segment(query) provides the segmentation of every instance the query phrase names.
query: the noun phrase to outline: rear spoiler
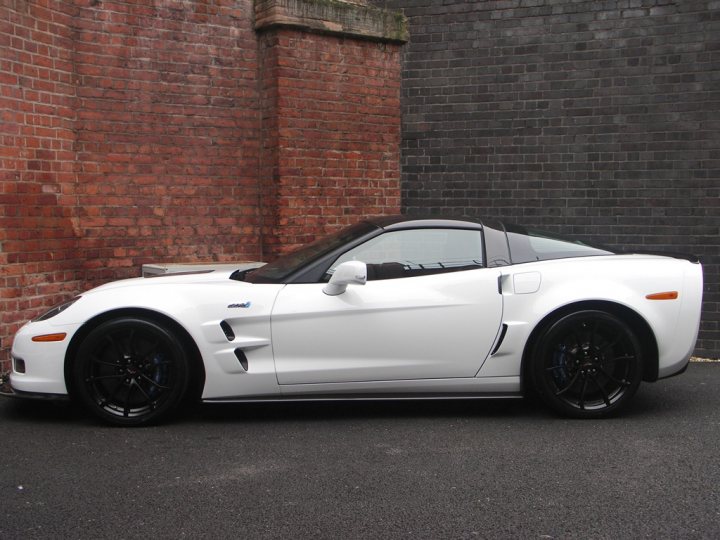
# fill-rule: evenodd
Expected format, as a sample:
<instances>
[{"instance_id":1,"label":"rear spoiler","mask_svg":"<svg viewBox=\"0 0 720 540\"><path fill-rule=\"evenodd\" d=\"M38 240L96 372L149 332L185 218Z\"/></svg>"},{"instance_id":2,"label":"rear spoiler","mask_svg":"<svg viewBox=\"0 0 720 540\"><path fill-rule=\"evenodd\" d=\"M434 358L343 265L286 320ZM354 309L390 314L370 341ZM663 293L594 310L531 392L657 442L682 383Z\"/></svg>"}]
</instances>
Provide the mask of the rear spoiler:
<instances>
[{"instance_id":1,"label":"rear spoiler","mask_svg":"<svg viewBox=\"0 0 720 540\"><path fill-rule=\"evenodd\" d=\"M692 263L697 264L701 262L698 256L690 254L674 252L670 252L649 250L630 250L628 251L621 251L616 253L623 254L633 254L646 255L661 256L673 258L686 260Z\"/></svg>"}]
</instances>

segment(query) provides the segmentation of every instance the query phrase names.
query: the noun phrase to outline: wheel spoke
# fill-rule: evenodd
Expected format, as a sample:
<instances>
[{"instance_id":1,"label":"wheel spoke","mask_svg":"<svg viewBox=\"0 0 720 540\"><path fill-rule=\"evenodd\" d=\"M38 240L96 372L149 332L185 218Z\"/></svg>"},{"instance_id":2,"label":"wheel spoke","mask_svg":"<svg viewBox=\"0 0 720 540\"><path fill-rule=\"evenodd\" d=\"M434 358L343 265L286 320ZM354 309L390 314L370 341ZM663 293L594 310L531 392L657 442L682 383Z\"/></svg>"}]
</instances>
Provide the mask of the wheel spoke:
<instances>
[{"instance_id":1,"label":"wheel spoke","mask_svg":"<svg viewBox=\"0 0 720 540\"><path fill-rule=\"evenodd\" d=\"M137 356L137 351L135 347L135 329L131 328L127 337L125 341L126 345L126 352L131 356Z\"/></svg>"},{"instance_id":2,"label":"wheel spoke","mask_svg":"<svg viewBox=\"0 0 720 540\"><path fill-rule=\"evenodd\" d=\"M135 385L145 398L147 402L147 404L151 409L155 409L154 404L152 400L148 394L145 391L140 384L135 381L133 381Z\"/></svg>"},{"instance_id":3,"label":"wheel spoke","mask_svg":"<svg viewBox=\"0 0 720 540\"><path fill-rule=\"evenodd\" d=\"M599 350L600 352L604 352L608 350L609 349L614 348L623 338L622 334L618 334L620 335L615 336L615 339L602 346Z\"/></svg>"},{"instance_id":4,"label":"wheel spoke","mask_svg":"<svg viewBox=\"0 0 720 540\"><path fill-rule=\"evenodd\" d=\"M630 386L631 383L625 380L620 380L616 378L608 373L601 367L598 367L599 371L610 380L619 386Z\"/></svg>"},{"instance_id":5,"label":"wheel spoke","mask_svg":"<svg viewBox=\"0 0 720 540\"><path fill-rule=\"evenodd\" d=\"M563 365L559 365L555 366L552 366L544 369L547 371L551 371L559 369L567 369L567 366Z\"/></svg>"},{"instance_id":6,"label":"wheel spoke","mask_svg":"<svg viewBox=\"0 0 720 540\"><path fill-rule=\"evenodd\" d=\"M118 396L119 392L124 386L124 382L120 381L111 392L109 397L101 396L100 406L105 407L109 404L114 402L116 397ZM86 382L90 382L89 380Z\"/></svg>"},{"instance_id":7,"label":"wheel spoke","mask_svg":"<svg viewBox=\"0 0 720 540\"><path fill-rule=\"evenodd\" d=\"M165 390L167 390L171 388L170 386L165 386L158 383L146 375L141 373L140 377L149 383L158 388Z\"/></svg>"},{"instance_id":8,"label":"wheel spoke","mask_svg":"<svg viewBox=\"0 0 720 540\"><path fill-rule=\"evenodd\" d=\"M555 393L555 396L559 396L563 394L569 390L575 383L580 373L578 370L571 379L571 381L564 388L559 391Z\"/></svg>"},{"instance_id":9,"label":"wheel spoke","mask_svg":"<svg viewBox=\"0 0 720 540\"><path fill-rule=\"evenodd\" d=\"M112 350L114 350L118 359L118 363L122 363L125 359L125 354L120 345L113 337L112 335L106 335L105 338L109 343Z\"/></svg>"},{"instance_id":10,"label":"wheel spoke","mask_svg":"<svg viewBox=\"0 0 720 540\"><path fill-rule=\"evenodd\" d=\"M117 368L120 364L117 362L109 362L105 360L103 360L95 356L94 355L91 359L92 363L97 364L109 366L115 368Z\"/></svg>"},{"instance_id":11,"label":"wheel spoke","mask_svg":"<svg viewBox=\"0 0 720 540\"><path fill-rule=\"evenodd\" d=\"M585 396L587 388L587 377L584 377L582 382L582 386L581 391L579 398L579 406L581 410L585 410Z\"/></svg>"},{"instance_id":12,"label":"wheel spoke","mask_svg":"<svg viewBox=\"0 0 720 540\"><path fill-rule=\"evenodd\" d=\"M612 361L620 361L635 360L637 356L633 355L624 355L622 356L612 357L605 359L601 360L601 364L604 363Z\"/></svg>"},{"instance_id":13,"label":"wheel spoke","mask_svg":"<svg viewBox=\"0 0 720 540\"><path fill-rule=\"evenodd\" d=\"M597 378L597 375L593 375L592 380L593 378L593 381L596 385L602 395L605 405L609 407L611 405L608 394L607 393L604 388L600 383Z\"/></svg>"},{"instance_id":14,"label":"wheel spoke","mask_svg":"<svg viewBox=\"0 0 720 540\"><path fill-rule=\"evenodd\" d=\"M581 336L584 331L583 324L576 325L579 328L573 327L570 328L570 337L574 338L576 345L578 349L582 349L583 340Z\"/></svg>"},{"instance_id":15,"label":"wheel spoke","mask_svg":"<svg viewBox=\"0 0 720 540\"><path fill-rule=\"evenodd\" d=\"M115 374L113 375L91 376L88 379L88 381L94 381L112 379L123 378L126 376L123 374Z\"/></svg>"},{"instance_id":16,"label":"wheel spoke","mask_svg":"<svg viewBox=\"0 0 720 540\"><path fill-rule=\"evenodd\" d=\"M590 331L590 335L588 344L590 349L593 349L597 345L597 341L599 324L599 320L594 320L592 328Z\"/></svg>"},{"instance_id":17,"label":"wheel spoke","mask_svg":"<svg viewBox=\"0 0 720 540\"><path fill-rule=\"evenodd\" d=\"M125 402L124 404L123 415L128 418L130 411L130 397L135 386L138 386L133 379L131 379L128 390L125 397Z\"/></svg>"}]
</instances>

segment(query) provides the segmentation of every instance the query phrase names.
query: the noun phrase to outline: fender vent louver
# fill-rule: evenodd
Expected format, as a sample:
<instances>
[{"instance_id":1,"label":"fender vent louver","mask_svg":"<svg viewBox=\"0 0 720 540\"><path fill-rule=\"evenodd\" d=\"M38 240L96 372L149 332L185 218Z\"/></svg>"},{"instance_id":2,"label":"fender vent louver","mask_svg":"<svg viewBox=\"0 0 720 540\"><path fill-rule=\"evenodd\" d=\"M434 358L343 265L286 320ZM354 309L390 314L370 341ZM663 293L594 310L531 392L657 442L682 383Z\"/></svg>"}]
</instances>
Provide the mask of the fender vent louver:
<instances>
[{"instance_id":1,"label":"fender vent louver","mask_svg":"<svg viewBox=\"0 0 720 540\"><path fill-rule=\"evenodd\" d=\"M248 361L242 349L238 348L234 350L234 352L241 365L245 371L248 371Z\"/></svg>"},{"instance_id":2,"label":"fender vent louver","mask_svg":"<svg viewBox=\"0 0 720 540\"><path fill-rule=\"evenodd\" d=\"M223 320L220 324L220 326L223 332L227 339L227 340L232 342L235 338L235 335L231 327L227 322Z\"/></svg>"},{"instance_id":3,"label":"fender vent louver","mask_svg":"<svg viewBox=\"0 0 720 540\"><path fill-rule=\"evenodd\" d=\"M498 340L490 355L492 356L492 355L496 354L503 342L506 335L508 329L508 325L503 323L502 328Z\"/></svg>"}]
</instances>

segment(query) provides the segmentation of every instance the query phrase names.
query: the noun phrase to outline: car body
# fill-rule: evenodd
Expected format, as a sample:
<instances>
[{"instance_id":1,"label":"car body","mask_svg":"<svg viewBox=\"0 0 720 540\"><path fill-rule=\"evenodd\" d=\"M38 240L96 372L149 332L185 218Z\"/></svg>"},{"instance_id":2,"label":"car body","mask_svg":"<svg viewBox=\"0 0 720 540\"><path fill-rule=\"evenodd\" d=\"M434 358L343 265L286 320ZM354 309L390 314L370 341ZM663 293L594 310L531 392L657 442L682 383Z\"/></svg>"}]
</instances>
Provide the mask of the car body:
<instances>
[{"instance_id":1,"label":"car body","mask_svg":"<svg viewBox=\"0 0 720 540\"><path fill-rule=\"evenodd\" d=\"M702 267L694 257L618 252L507 224L466 219L424 219L398 216L366 220L263 266L241 265L234 271L204 271L118 281L94 288L20 328L12 346L13 370L9 379L14 393L21 396L73 396L103 420L122 425L138 425L163 420L187 398L197 396L208 402L347 399L518 397L532 391L562 415L594 418L614 414L625 408L641 381L653 381L680 373L686 368L697 338L702 298Z\"/></svg>"}]
</instances>

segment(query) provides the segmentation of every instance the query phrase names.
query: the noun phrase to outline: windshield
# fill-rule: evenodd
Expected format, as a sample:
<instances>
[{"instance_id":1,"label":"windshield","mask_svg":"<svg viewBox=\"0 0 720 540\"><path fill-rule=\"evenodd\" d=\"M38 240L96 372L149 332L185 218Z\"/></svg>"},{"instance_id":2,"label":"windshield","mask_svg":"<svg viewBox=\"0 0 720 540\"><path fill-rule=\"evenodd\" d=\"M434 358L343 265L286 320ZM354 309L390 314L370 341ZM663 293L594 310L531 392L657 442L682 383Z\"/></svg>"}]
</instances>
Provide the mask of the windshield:
<instances>
[{"instance_id":1,"label":"windshield","mask_svg":"<svg viewBox=\"0 0 720 540\"><path fill-rule=\"evenodd\" d=\"M361 222L331 235L317 240L279 258L272 262L257 269L246 272L242 276L242 280L253 283L280 283L297 271L316 260L350 242L365 235L377 227L367 222Z\"/></svg>"}]
</instances>

